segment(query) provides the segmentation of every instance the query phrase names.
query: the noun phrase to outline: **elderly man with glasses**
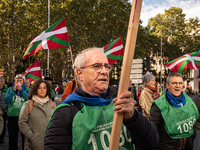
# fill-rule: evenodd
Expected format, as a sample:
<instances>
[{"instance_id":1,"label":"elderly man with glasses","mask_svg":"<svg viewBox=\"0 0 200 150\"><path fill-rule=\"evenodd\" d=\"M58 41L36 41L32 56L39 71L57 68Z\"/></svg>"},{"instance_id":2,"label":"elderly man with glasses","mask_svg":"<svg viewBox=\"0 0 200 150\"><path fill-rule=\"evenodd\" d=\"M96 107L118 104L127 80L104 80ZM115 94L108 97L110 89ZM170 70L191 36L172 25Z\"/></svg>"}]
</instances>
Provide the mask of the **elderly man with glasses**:
<instances>
[{"instance_id":1,"label":"elderly man with glasses","mask_svg":"<svg viewBox=\"0 0 200 150\"><path fill-rule=\"evenodd\" d=\"M172 73L168 75L166 83L167 89L166 94L162 95L161 97L154 101L153 101L150 112L150 121L151 121L156 125L159 132L160 139L158 147L159 150L169 150L169 149L173 150L177 149L184 150L192 150L193 144L190 143L191 139L194 135L193 127L195 123L199 116L199 113L197 108L195 104L192 100L187 94L183 93L183 78L181 74L177 73Z\"/></svg>"},{"instance_id":2,"label":"elderly man with glasses","mask_svg":"<svg viewBox=\"0 0 200 150\"><path fill-rule=\"evenodd\" d=\"M22 106L24 102L28 100L28 94L29 88L25 86L25 76L20 74L17 74L15 78L15 82L13 86L9 88L8 89L5 97L4 100L7 104L9 104L7 113L8 117L8 124L9 142L9 150L18 150L18 133L19 129L18 122L19 114ZM22 134L22 147L24 150L24 138Z\"/></svg>"},{"instance_id":3,"label":"elderly man with glasses","mask_svg":"<svg viewBox=\"0 0 200 150\"><path fill-rule=\"evenodd\" d=\"M131 97L131 92L127 91L121 94L119 99L116 98L117 94L116 90L109 87L109 73L113 67L108 62L106 55L102 52L100 48L91 48L83 51L78 54L75 60L74 67L80 86L79 88L65 99L62 104L55 108L55 110L51 117L45 138L45 150L56 149L61 149L65 150L76 149L93 149L95 150L108 149L110 137L113 121L114 111L118 113L123 113L123 125L119 144L119 149L126 149L130 150L133 149L133 144L137 145L145 149L151 149L156 148L159 139L158 132L154 124L152 123L134 109L134 101Z\"/></svg>"}]
</instances>

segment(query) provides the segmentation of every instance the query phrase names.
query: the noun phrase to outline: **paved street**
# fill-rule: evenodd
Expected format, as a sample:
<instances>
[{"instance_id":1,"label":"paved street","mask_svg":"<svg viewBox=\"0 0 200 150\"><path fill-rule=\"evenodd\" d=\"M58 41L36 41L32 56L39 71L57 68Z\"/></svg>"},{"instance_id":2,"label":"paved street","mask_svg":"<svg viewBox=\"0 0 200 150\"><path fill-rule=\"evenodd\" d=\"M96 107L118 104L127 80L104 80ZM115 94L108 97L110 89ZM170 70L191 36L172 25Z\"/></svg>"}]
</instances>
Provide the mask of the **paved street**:
<instances>
[{"instance_id":1,"label":"paved street","mask_svg":"<svg viewBox=\"0 0 200 150\"><path fill-rule=\"evenodd\" d=\"M0 150L8 150L9 137L8 132L9 131L6 131L5 142L6 145L4 146L0 146ZM57 97L54 98L54 103L55 101L57 106L58 105L62 103L61 98L62 95L59 95L59 98ZM18 145L19 149L17 150L22 150L21 136L19 131L18 140Z\"/></svg>"}]
</instances>

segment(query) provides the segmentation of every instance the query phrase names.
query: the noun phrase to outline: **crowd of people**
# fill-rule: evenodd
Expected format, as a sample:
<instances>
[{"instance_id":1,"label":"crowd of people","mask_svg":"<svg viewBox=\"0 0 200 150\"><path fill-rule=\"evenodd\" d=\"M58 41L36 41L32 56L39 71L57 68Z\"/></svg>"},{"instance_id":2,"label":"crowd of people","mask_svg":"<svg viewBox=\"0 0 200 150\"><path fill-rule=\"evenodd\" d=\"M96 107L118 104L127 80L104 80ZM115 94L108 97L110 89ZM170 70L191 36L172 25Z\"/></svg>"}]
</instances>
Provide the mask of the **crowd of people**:
<instances>
[{"instance_id":1,"label":"crowd of people","mask_svg":"<svg viewBox=\"0 0 200 150\"><path fill-rule=\"evenodd\" d=\"M27 150L44 150L74 149L72 150L82 149L86 150L91 149L109 149L109 143L113 122L114 112L123 114L123 124L119 144L119 149L133 149L140 150L144 149L169 150L196 150L200 149L200 119L199 115L200 109L200 94L193 97L183 92L184 83L182 75L178 73L170 73L166 80L166 92L161 91L156 83L155 76L150 73L143 75L143 84L138 86L138 94L130 81L128 89L117 98L118 86L113 88L109 86L109 73L113 67L108 62L106 55L102 52L101 48L94 47L82 51L76 56L74 64L75 74L76 78L68 83L61 98L63 103L56 106L54 99L55 96L59 97L60 87L56 85L55 91L52 84L53 80L49 77L34 81L27 80L24 75L17 74L13 86L6 87L4 78L0 76L0 146L5 145L6 120L8 120L9 150L18 150L18 132L20 131L22 139L22 149Z\"/></svg>"}]
</instances>

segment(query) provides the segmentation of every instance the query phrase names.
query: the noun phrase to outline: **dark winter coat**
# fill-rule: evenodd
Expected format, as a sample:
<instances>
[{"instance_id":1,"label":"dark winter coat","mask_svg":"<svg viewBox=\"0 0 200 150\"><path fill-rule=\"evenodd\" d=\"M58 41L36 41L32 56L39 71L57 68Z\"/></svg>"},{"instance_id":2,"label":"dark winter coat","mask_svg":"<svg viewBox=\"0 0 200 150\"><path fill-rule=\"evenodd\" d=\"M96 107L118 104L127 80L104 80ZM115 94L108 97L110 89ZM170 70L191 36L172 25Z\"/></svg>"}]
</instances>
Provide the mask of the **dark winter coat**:
<instances>
[{"instance_id":1,"label":"dark winter coat","mask_svg":"<svg viewBox=\"0 0 200 150\"><path fill-rule=\"evenodd\" d=\"M177 148L181 146L179 145L185 145L185 148L181 149L182 150L192 150L193 144L190 142L193 142L194 138L194 134L190 137L186 139L174 139L170 138L170 137L167 133L164 127L164 125L165 123L160 111L160 109L154 104L153 103L150 115L150 121L151 121L156 125L159 132L160 137L159 142L159 144L157 150L174 150L179 149ZM167 100L169 104L171 104L169 99L168 99L166 95L166 100ZM194 127L194 129L196 125L195 123Z\"/></svg>"},{"instance_id":2,"label":"dark winter coat","mask_svg":"<svg viewBox=\"0 0 200 150\"><path fill-rule=\"evenodd\" d=\"M200 95L197 95L192 98L192 99L196 105L199 112L200 113ZM197 131L195 130L200 130L200 114L199 116L199 117L197 121L194 126L194 130Z\"/></svg>"},{"instance_id":3,"label":"dark winter coat","mask_svg":"<svg viewBox=\"0 0 200 150\"><path fill-rule=\"evenodd\" d=\"M72 124L73 118L76 112L82 108L82 104L80 102L76 102L70 107L62 107L56 110L52 117L48 130L45 137L45 150L70 150L72 145ZM158 143L159 137L158 132L155 125L135 110L134 113L133 117L128 120L123 120L123 123L129 131L131 135L132 141L133 143L142 147L146 149L151 149L156 148ZM111 96L116 97L117 91L114 89L109 88L108 93L106 99L110 98ZM81 90L81 89L77 88L75 93L79 95L80 96L89 97L92 96L88 94Z\"/></svg>"},{"instance_id":4,"label":"dark winter coat","mask_svg":"<svg viewBox=\"0 0 200 150\"><path fill-rule=\"evenodd\" d=\"M0 108L2 109L3 113L6 113L8 108L8 104L5 103L4 99L6 95L8 88L8 87L4 85L3 89L0 90L1 94L0 95Z\"/></svg>"}]
</instances>

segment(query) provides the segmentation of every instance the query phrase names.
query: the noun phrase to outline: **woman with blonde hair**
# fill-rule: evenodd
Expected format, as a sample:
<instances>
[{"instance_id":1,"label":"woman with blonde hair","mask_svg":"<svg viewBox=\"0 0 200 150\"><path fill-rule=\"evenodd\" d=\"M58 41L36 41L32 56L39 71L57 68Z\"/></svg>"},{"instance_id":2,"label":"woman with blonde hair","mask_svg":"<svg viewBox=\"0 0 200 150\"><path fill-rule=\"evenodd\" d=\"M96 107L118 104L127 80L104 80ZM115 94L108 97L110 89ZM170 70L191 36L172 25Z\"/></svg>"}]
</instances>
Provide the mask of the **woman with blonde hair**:
<instances>
[{"instance_id":1,"label":"woman with blonde hair","mask_svg":"<svg viewBox=\"0 0 200 150\"><path fill-rule=\"evenodd\" d=\"M26 150L40 150L44 149L44 139L47 126L52 112L56 104L50 100L51 96L51 89L50 84L46 81L42 80L38 80L34 82L34 83L31 87L29 98L29 101L25 102L22 107L20 112L19 119L19 128L25 137L25 141L24 148Z\"/></svg>"},{"instance_id":2,"label":"woman with blonde hair","mask_svg":"<svg viewBox=\"0 0 200 150\"><path fill-rule=\"evenodd\" d=\"M143 75L143 82L144 88L142 92L141 93L139 100L140 106L141 106L143 115L149 119L150 115L150 109L152 102L156 99L160 97L160 95L158 91L157 90L155 78L155 76L151 74L147 74Z\"/></svg>"}]
</instances>

